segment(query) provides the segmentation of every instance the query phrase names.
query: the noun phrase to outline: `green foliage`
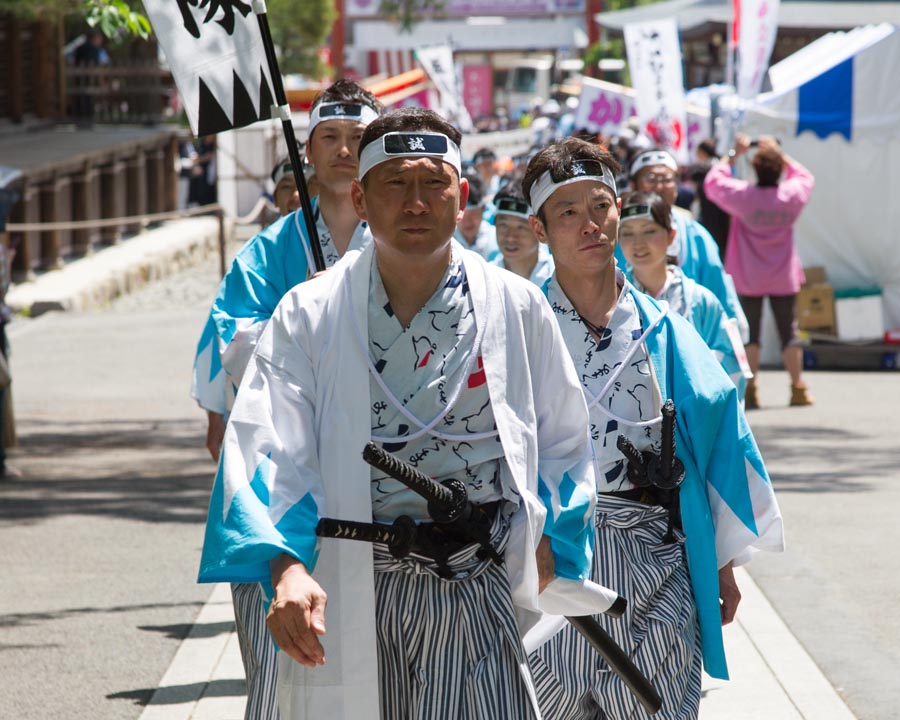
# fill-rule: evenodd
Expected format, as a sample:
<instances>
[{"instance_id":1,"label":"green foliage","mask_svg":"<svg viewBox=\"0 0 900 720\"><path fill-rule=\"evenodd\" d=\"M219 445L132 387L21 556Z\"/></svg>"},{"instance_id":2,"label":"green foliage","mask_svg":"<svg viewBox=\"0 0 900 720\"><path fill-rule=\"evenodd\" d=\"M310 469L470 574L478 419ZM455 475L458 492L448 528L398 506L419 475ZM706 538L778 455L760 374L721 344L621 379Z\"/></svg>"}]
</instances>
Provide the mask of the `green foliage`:
<instances>
[{"instance_id":1,"label":"green foliage","mask_svg":"<svg viewBox=\"0 0 900 720\"><path fill-rule=\"evenodd\" d=\"M149 21L143 14L135 11L126 0L84 0L82 11L89 26L100 29L109 38L114 39L124 35L129 35L147 39L152 31Z\"/></svg>"},{"instance_id":2,"label":"green foliage","mask_svg":"<svg viewBox=\"0 0 900 720\"><path fill-rule=\"evenodd\" d=\"M46 20L57 21L72 15L81 15L90 26L98 29L111 39L118 40L125 36L133 36L147 39L151 33L151 27L140 6L140 0L0 0L0 13L9 12L28 20Z\"/></svg>"},{"instance_id":3,"label":"green foliage","mask_svg":"<svg viewBox=\"0 0 900 720\"><path fill-rule=\"evenodd\" d=\"M271 31L275 45L280 49L279 66L282 74L298 73L314 79L320 79L325 75L326 69L320 59L319 51L329 34L333 23L336 17L333 0L267 0L267 13Z\"/></svg>"},{"instance_id":4,"label":"green foliage","mask_svg":"<svg viewBox=\"0 0 900 720\"><path fill-rule=\"evenodd\" d=\"M439 16L445 6L445 0L381 0L380 9L381 16L399 23L404 30L410 30L415 23L423 17Z\"/></svg>"}]
</instances>

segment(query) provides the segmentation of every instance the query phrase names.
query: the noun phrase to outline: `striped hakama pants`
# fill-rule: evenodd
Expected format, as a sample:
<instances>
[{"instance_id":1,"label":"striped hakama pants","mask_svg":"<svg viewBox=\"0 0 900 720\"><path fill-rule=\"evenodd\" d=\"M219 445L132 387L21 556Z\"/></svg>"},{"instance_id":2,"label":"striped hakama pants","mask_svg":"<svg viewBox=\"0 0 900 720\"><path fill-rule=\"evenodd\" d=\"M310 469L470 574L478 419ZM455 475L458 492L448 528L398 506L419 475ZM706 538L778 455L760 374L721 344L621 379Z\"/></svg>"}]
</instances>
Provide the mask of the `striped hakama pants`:
<instances>
[{"instance_id":1,"label":"striped hakama pants","mask_svg":"<svg viewBox=\"0 0 900 720\"><path fill-rule=\"evenodd\" d=\"M618 620L602 614L596 619L650 680L663 699L662 708L652 720L686 720L698 718L701 689L701 653L699 629L681 533L676 544L663 544L669 514L665 509L600 494L596 512L595 555L591 578L613 589L629 601L625 615ZM643 720L650 717L623 682L608 667L605 662L569 624L529 657L540 706L545 720Z\"/></svg>"},{"instance_id":2,"label":"striped hakama pants","mask_svg":"<svg viewBox=\"0 0 900 720\"><path fill-rule=\"evenodd\" d=\"M247 685L247 699L244 720L278 720L280 716L278 706L276 690L277 674L277 661L276 648L267 626L263 602L264 596L259 583L242 583L231 585L236 626Z\"/></svg>"},{"instance_id":3,"label":"striped hakama pants","mask_svg":"<svg viewBox=\"0 0 900 720\"><path fill-rule=\"evenodd\" d=\"M526 655L520 639L505 567L476 558L477 545L468 545L452 555L449 564L458 575L449 581L438 577L433 563L406 558L398 560L390 556L384 546L375 545L375 590L379 671L382 720L530 720L539 718ZM508 539L508 525L499 512L492 531L492 543L501 553Z\"/></svg>"}]
</instances>

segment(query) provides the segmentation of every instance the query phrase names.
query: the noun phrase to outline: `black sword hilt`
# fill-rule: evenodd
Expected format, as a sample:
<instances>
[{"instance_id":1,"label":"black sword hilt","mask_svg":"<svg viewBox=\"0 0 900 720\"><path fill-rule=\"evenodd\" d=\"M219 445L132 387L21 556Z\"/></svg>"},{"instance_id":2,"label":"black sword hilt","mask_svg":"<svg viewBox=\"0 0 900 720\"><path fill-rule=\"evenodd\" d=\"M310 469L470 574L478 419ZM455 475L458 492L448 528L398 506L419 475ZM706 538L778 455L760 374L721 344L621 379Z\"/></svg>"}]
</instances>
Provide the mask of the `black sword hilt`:
<instances>
[{"instance_id":1,"label":"black sword hilt","mask_svg":"<svg viewBox=\"0 0 900 720\"><path fill-rule=\"evenodd\" d=\"M455 479L450 479L441 483L431 478L377 446L374 442L368 442L362 453L364 461L397 480L427 500L429 514L436 523L451 523L464 516L468 504L468 499L465 484Z\"/></svg>"},{"instance_id":2,"label":"black sword hilt","mask_svg":"<svg viewBox=\"0 0 900 720\"><path fill-rule=\"evenodd\" d=\"M632 441L624 435L619 434L616 443L617 447L625 457L627 462L627 475L630 482L638 487L644 488L650 486L650 482L647 470L647 464L644 456L648 454L640 452Z\"/></svg>"},{"instance_id":3,"label":"black sword hilt","mask_svg":"<svg viewBox=\"0 0 900 720\"><path fill-rule=\"evenodd\" d=\"M676 412L674 404L671 399L667 399L662 408L660 474L665 484L668 484L672 475L675 456L675 430Z\"/></svg>"},{"instance_id":4,"label":"black sword hilt","mask_svg":"<svg viewBox=\"0 0 900 720\"><path fill-rule=\"evenodd\" d=\"M392 525L341 520L330 518L322 518L317 525L315 534L320 537L340 539L346 539L387 545L392 556L399 559L408 556L413 546L416 535L416 524L410 517L405 515L397 518Z\"/></svg>"}]
</instances>

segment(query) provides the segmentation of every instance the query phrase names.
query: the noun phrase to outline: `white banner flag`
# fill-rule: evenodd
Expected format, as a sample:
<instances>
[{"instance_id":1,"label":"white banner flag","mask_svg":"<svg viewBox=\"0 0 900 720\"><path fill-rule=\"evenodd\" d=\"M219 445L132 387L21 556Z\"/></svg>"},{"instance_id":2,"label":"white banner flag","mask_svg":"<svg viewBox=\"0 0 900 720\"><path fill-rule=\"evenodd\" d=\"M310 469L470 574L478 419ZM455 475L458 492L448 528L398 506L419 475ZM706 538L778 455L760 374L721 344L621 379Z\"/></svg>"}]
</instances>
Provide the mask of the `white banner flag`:
<instances>
[{"instance_id":1,"label":"white banner flag","mask_svg":"<svg viewBox=\"0 0 900 720\"><path fill-rule=\"evenodd\" d=\"M198 137L249 125L260 120L271 118L274 98L258 21L250 2L239 0L144 0L143 4L182 97L192 130Z\"/></svg>"},{"instance_id":2,"label":"white banner flag","mask_svg":"<svg viewBox=\"0 0 900 720\"><path fill-rule=\"evenodd\" d=\"M777 35L779 0L739 0L735 5L735 19L737 23L737 70L736 85L738 96L744 99L753 99L759 93L769 62Z\"/></svg>"},{"instance_id":3,"label":"white banner flag","mask_svg":"<svg viewBox=\"0 0 900 720\"><path fill-rule=\"evenodd\" d=\"M635 105L642 129L658 146L669 149L681 163L688 163L687 140L687 127L682 68L682 57L675 18L651 22L628 24L624 26L624 36L632 84L636 92Z\"/></svg>"},{"instance_id":4,"label":"white banner flag","mask_svg":"<svg viewBox=\"0 0 900 720\"><path fill-rule=\"evenodd\" d=\"M416 48L414 52L416 58L439 92L441 100L441 114L451 121L455 120L463 131L470 131L473 126L470 116L462 101L451 48L448 44Z\"/></svg>"},{"instance_id":5,"label":"white banner flag","mask_svg":"<svg viewBox=\"0 0 900 720\"><path fill-rule=\"evenodd\" d=\"M637 115L635 108L635 91L631 88L615 83L584 77L575 118L574 128L586 128L590 131L613 137L618 136L628 125L628 121ZM709 112L693 106L688 102L686 106L688 151L692 152L700 142L711 135Z\"/></svg>"}]
</instances>

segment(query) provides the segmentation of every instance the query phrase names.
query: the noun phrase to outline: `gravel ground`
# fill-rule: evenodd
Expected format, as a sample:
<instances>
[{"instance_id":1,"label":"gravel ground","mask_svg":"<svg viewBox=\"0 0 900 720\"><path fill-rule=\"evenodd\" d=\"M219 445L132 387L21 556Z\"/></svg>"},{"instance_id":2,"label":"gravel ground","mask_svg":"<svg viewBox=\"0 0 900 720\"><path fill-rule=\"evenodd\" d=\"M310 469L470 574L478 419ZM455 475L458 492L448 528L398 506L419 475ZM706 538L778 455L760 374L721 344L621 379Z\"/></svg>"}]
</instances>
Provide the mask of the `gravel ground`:
<instances>
[{"instance_id":1,"label":"gravel ground","mask_svg":"<svg viewBox=\"0 0 900 720\"><path fill-rule=\"evenodd\" d=\"M193 266L148 283L136 291L120 296L107 305L95 308L92 312L115 312L119 313L174 310L198 307L209 307L213 300L220 281L218 252L214 251ZM236 227L235 238L226 245L226 257L228 264L243 244L256 231L253 226Z\"/></svg>"}]
</instances>

